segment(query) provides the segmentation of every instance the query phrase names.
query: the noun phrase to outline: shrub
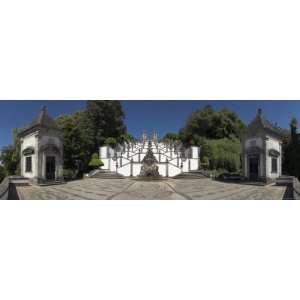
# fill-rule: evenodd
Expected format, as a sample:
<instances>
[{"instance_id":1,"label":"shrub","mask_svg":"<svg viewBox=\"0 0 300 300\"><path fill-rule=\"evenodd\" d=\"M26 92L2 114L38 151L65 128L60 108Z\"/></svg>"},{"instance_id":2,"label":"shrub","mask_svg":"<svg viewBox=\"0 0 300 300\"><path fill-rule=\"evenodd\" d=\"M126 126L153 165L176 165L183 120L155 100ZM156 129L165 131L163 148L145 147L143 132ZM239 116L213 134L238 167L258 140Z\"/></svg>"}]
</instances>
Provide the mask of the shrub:
<instances>
[{"instance_id":1,"label":"shrub","mask_svg":"<svg viewBox=\"0 0 300 300\"><path fill-rule=\"evenodd\" d=\"M76 175L76 172L74 170L70 169L63 169L63 177L66 179L74 179Z\"/></svg>"},{"instance_id":2,"label":"shrub","mask_svg":"<svg viewBox=\"0 0 300 300\"><path fill-rule=\"evenodd\" d=\"M92 156L92 157L89 163L89 167L92 169L96 169L104 165L102 161L99 158L97 153L94 153Z\"/></svg>"},{"instance_id":3,"label":"shrub","mask_svg":"<svg viewBox=\"0 0 300 300\"><path fill-rule=\"evenodd\" d=\"M209 160L209 169L223 169L229 172L236 172L240 170L240 165L241 145L239 139L232 139L222 138L224 139L210 140L206 140L205 143L204 151L205 156L202 153L202 161L207 156Z\"/></svg>"},{"instance_id":4,"label":"shrub","mask_svg":"<svg viewBox=\"0 0 300 300\"><path fill-rule=\"evenodd\" d=\"M201 165L204 170L210 169L209 168L209 158L207 156L203 156L203 157L201 161Z\"/></svg>"},{"instance_id":5,"label":"shrub","mask_svg":"<svg viewBox=\"0 0 300 300\"><path fill-rule=\"evenodd\" d=\"M116 139L112 137L108 137L107 139L106 137L105 143L104 141L105 145L111 146L109 147L115 148L117 144L117 143Z\"/></svg>"}]
</instances>

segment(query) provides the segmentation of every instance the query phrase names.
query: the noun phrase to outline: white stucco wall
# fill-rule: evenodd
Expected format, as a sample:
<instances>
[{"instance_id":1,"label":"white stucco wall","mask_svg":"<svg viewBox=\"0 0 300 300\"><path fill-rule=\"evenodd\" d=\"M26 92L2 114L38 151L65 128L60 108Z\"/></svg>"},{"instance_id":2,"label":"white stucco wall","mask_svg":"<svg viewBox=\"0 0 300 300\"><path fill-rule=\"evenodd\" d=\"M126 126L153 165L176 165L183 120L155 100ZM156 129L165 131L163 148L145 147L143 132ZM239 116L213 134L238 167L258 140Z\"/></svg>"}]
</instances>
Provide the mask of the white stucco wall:
<instances>
[{"instance_id":1,"label":"white stucco wall","mask_svg":"<svg viewBox=\"0 0 300 300\"><path fill-rule=\"evenodd\" d=\"M172 149L172 154L169 148L164 147L164 144L160 143L157 147L152 147L153 154L159 163L159 155L160 157L160 163L156 164L158 165L160 175L164 177L166 176L166 163L167 159L170 163L168 164L169 168L168 174L170 178L171 177L179 174L182 172L181 167L181 163L183 163L183 171L186 172L199 169L199 147L192 147L191 149L187 149L186 153L190 155L195 158L183 160L180 158L177 159L177 155ZM129 150L126 146L123 153L119 152L118 155L118 168L117 172L125 176L130 176L130 160L132 159L134 163L132 167L133 169L133 176L138 176L140 173L142 164L141 162L144 158L148 150L147 146L142 149L142 144L139 144L133 148L135 152L132 152L132 148L130 145ZM102 169L106 169L115 172L116 170L116 161L110 157L109 159L106 154L108 150L113 155L113 150L109 147L99 147L99 155L104 164ZM177 167L177 160L180 163ZM121 162L121 157L122 155L122 165ZM190 161L190 167L188 166Z\"/></svg>"},{"instance_id":2,"label":"white stucco wall","mask_svg":"<svg viewBox=\"0 0 300 300\"><path fill-rule=\"evenodd\" d=\"M277 159L277 173L272 173L272 158L273 157L269 156L269 150L273 149L281 153L281 145L279 140L269 136L266 142L266 173L267 177L274 179L280 176L281 176L281 154Z\"/></svg>"},{"instance_id":3,"label":"white stucco wall","mask_svg":"<svg viewBox=\"0 0 300 300\"><path fill-rule=\"evenodd\" d=\"M54 145L60 150L62 155L63 147L62 140L58 137L54 135L50 132L49 134L45 133L41 135L41 131L36 131L29 134L21 139L21 154L20 152L21 160L21 175L27 178L34 179L44 178L45 176L46 162L45 157L45 153L39 153L39 150L41 147L49 145L49 144ZM63 167L62 162L62 157L58 154L53 154L55 157L55 178L62 178ZM31 156L32 168L32 172L26 172L26 157L28 157ZM34 154L30 155L23 155L23 151L28 147L32 147L34 150ZM38 156L43 155L40 157Z\"/></svg>"},{"instance_id":4,"label":"white stucco wall","mask_svg":"<svg viewBox=\"0 0 300 300\"><path fill-rule=\"evenodd\" d=\"M253 137L248 139L244 141L244 148L245 152L247 152L248 149L253 146L258 147L264 151L260 155L259 176L266 177L271 179L275 179L281 175L282 169L282 156L281 141L273 136L266 135L265 138L265 143L266 149L264 149L264 139L261 137ZM277 173L272 173L272 156L269 155L269 149L273 149L281 153L277 159ZM248 171L248 159L247 154L245 153L243 155L244 162L243 167L243 173L245 176L249 176ZM267 171L264 173L264 169Z\"/></svg>"},{"instance_id":5,"label":"white stucco wall","mask_svg":"<svg viewBox=\"0 0 300 300\"><path fill-rule=\"evenodd\" d=\"M30 134L22 139L21 148L21 175L28 178L34 178L38 176L38 164L37 166L38 158L38 139L36 138L37 132L33 132L35 133ZM31 162L32 160L32 172L26 172L26 157L28 157L30 156L32 157ZM29 147L31 147L35 150L33 155L23 156L23 150L24 150Z\"/></svg>"},{"instance_id":6,"label":"white stucco wall","mask_svg":"<svg viewBox=\"0 0 300 300\"><path fill-rule=\"evenodd\" d=\"M39 138L39 145L41 146L49 144L53 144L57 146L60 150L61 145L61 141L58 137L50 135L44 135Z\"/></svg>"},{"instance_id":7,"label":"white stucco wall","mask_svg":"<svg viewBox=\"0 0 300 300\"><path fill-rule=\"evenodd\" d=\"M254 137L247 139L245 142L245 147L246 149L251 147L254 146L261 148L263 147L263 139L260 137Z\"/></svg>"}]
</instances>

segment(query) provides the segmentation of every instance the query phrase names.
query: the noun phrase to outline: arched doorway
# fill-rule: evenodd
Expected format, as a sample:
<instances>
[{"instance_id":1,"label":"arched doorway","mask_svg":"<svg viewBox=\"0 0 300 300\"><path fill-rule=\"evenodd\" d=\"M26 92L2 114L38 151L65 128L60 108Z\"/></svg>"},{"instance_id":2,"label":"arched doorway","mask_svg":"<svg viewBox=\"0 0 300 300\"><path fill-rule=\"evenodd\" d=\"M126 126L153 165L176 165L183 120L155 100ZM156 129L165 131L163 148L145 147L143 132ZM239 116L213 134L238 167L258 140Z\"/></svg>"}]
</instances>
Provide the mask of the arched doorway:
<instances>
[{"instance_id":1,"label":"arched doorway","mask_svg":"<svg viewBox=\"0 0 300 300\"><path fill-rule=\"evenodd\" d=\"M62 160L62 155L61 151L56 145L52 144L47 144L42 146L41 146L39 150L40 167L39 172L40 176L38 177L42 180L51 181L55 181L60 179L62 175L61 173L63 161Z\"/></svg>"}]
</instances>

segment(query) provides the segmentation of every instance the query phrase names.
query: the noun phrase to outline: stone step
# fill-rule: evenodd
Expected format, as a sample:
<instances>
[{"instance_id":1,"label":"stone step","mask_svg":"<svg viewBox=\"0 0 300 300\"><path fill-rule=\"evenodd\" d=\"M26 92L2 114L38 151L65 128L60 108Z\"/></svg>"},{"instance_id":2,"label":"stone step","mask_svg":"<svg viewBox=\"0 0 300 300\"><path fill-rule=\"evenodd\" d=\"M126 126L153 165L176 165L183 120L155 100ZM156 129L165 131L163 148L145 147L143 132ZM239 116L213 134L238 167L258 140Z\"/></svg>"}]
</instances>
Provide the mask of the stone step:
<instances>
[{"instance_id":1,"label":"stone step","mask_svg":"<svg viewBox=\"0 0 300 300\"><path fill-rule=\"evenodd\" d=\"M10 182L14 184L16 186L26 186L30 184L30 182L29 178L27 178L20 176L12 176L10 180Z\"/></svg>"},{"instance_id":2,"label":"stone step","mask_svg":"<svg viewBox=\"0 0 300 300\"><path fill-rule=\"evenodd\" d=\"M90 178L94 178L109 179L121 179L125 178L124 176L116 172L114 172L106 170L98 170L100 171L88 177Z\"/></svg>"},{"instance_id":3,"label":"stone step","mask_svg":"<svg viewBox=\"0 0 300 300\"><path fill-rule=\"evenodd\" d=\"M60 185L66 183L63 181L45 181L47 180L41 182L40 180L38 183L39 186L49 186L56 185Z\"/></svg>"},{"instance_id":4,"label":"stone step","mask_svg":"<svg viewBox=\"0 0 300 300\"><path fill-rule=\"evenodd\" d=\"M208 178L201 173L196 171L191 171L193 172L184 172L173 177L175 179L203 179Z\"/></svg>"}]
</instances>

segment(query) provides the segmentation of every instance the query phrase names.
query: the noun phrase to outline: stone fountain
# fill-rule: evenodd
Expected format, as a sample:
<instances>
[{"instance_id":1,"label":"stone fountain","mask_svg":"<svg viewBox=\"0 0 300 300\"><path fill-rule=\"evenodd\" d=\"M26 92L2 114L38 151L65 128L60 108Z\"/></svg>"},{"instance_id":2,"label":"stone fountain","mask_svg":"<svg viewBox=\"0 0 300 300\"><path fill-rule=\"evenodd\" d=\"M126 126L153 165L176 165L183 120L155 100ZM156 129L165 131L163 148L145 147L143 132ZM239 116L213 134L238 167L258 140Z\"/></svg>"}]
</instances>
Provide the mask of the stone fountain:
<instances>
[{"instance_id":1,"label":"stone fountain","mask_svg":"<svg viewBox=\"0 0 300 300\"><path fill-rule=\"evenodd\" d=\"M140 173L141 174L137 177L140 179L150 180L154 180L161 179L162 177L159 173L158 166L158 162L156 158L153 153L152 148L152 143L153 142L149 141L148 146L148 150L145 156L142 161L142 165Z\"/></svg>"}]
</instances>

